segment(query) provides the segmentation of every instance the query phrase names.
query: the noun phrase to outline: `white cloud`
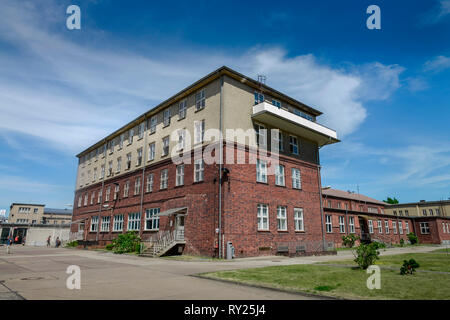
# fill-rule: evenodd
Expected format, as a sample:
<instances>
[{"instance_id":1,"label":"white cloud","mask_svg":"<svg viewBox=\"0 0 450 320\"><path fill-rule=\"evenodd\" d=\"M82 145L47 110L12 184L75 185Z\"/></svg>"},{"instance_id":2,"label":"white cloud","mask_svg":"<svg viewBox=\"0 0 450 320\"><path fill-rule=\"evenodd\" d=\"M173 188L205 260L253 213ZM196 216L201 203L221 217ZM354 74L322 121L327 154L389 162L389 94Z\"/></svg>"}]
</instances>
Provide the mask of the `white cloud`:
<instances>
[{"instance_id":1,"label":"white cloud","mask_svg":"<svg viewBox=\"0 0 450 320\"><path fill-rule=\"evenodd\" d=\"M440 72L446 69L450 68L450 57L448 57L440 55L428 61L424 64L424 69L427 71L436 72Z\"/></svg>"}]
</instances>

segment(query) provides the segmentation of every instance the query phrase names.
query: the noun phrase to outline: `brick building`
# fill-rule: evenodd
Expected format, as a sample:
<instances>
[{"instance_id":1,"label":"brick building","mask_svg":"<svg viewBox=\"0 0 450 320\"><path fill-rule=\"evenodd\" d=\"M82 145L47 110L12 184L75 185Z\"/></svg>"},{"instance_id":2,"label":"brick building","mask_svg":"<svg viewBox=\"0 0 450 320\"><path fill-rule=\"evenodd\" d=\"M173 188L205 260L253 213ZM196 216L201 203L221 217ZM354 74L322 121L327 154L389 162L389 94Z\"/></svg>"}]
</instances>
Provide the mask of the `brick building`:
<instances>
[{"instance_id":1,"label":"brick building","mask_svg":"<svg viewBox=\"0 0 450 320\"><path fill-rule=\"evenodd\" d=\"M174 249L185 253L224 257L226 244L231 240L237 257L281 253L288 254L325 252L320 177L319 148L338 141L336 132L317 123L316 119L321 112L259 82L226 67L222 67L191 85L80 153L75 194L72 233L73 237L92 245L105 245L119 234L128 231L135 231L161 253ZM158 247L162 242L166 248Z\"/></svg>"}]
</instances>

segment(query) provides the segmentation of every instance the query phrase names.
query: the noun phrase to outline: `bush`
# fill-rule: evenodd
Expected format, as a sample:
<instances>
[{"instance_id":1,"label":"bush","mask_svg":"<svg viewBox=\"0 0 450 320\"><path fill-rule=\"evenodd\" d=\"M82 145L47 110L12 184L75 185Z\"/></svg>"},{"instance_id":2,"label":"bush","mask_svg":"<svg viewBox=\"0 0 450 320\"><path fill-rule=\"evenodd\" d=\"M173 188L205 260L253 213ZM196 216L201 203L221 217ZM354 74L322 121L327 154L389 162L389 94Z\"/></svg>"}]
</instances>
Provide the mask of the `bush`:
<instances>
[{"instance_id":1,"label":"bush","mask_svg":"<svg viewBox=\"0 0 450 320\"><path fill-rule=\"evenodd\" d=\"M71 242L66 243L65 247L76 247L78 246L78 242L76 240Z\"/></svg>"},{"instance_id":2,"label":"bush","mask_svg":"<svg viewBox=\"0 0 450 320\"><path fill-rule=\"evenodd\" d=\"M401 239L400 242L400 246L403 247L405 243L404 239Z\"/></svg>"},{"instance_id":3,"label":"bush","mask_svg":"<svg viewBox=\"0 0 450 320\"><path fill-rule=\"evenodd\" d=\"M409 240L412 245L417 244L418 244L418 238L415 234L411 232L411 234L410 232L407 236Z\"/></svg>"},{"instance_id":4,"label":"bush","mask_svg":"<svg viewBox=\"0 0 450 320\"><path fill-rule=\"evenodd\" d=\"M106 250L113 250L113 244L111 243L112 244L107 244L105 247Z\"/></svg>"},{"instance_id":5,"label":"bush","mask_svg":"<svg viewBox=\"0 0 450 320\"><path fill-rule=\"evenodd\" d=\"M400 274L403 275L411 274L412 275L415 271L416 268L419 268L419 264L413 259L408 260L410 261L404 260L402 267L400 269Z\"/></svg>"},{"instance_id":6,"label":"bush","mask_svg":"<svg viewBox=\"0 0 450 320\"><path fill-rule=\"evenodd\" d=\"M354 246L356 241L359 240L359 237L353 234L351 234L347 236L342 236L342 241L343 246L351 248Z\"/></svg>"},{"instance_id":7,"label":"bush","mask_svg":"<svg viewBox=\"0 0 450 320\"><path fill-rule=\"evenodd\" d=\"M382 242L379 242L375 241L370 244L377 250L386 248L386 244Z\"/></svg>"},{"instance_id":8,"label":"bush","mask_svg":"<svg viewBox=\"0 0 450 320\"><path fill-rule=\"evenodd\" d=\"M367 244L361 244L357 247L354 261L358 264L360 268L365 269L366 269L371 265L375 264L375 261L379 259L378 243L374 242L373 243Z\"/></svg>"},{"instance_id":9,"label":"bush","mask_svg":"<svg viewBox=\"0 0 450 320\"><path fill-rule=\"evenodd\" d=\"M134 232L129 231L128 233L118 235L118 238L114 239L112 242L112 248L114 253L123 254L121 253L135 252L137 247L140 246L141 238Z\"/></svg>"}]
</instances>

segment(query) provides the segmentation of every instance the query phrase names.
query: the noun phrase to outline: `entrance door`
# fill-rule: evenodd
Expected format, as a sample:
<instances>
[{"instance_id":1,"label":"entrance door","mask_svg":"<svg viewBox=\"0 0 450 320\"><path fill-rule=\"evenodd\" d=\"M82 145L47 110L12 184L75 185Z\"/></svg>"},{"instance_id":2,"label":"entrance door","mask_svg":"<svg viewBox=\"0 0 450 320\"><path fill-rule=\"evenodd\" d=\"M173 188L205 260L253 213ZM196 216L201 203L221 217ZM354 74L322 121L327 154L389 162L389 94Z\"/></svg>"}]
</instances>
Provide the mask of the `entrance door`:
<instances>
[{"instance_id":1,"label":"entrance door","mask_svg":"<svg viewBox=\"0 0 450 320\"><path fill-rule=\"evenodd\" d=\"M183 215L177 215L176 218L176 239L179 240L184 240L184 228L185 216Z\"/></svg>"}]
</instances>

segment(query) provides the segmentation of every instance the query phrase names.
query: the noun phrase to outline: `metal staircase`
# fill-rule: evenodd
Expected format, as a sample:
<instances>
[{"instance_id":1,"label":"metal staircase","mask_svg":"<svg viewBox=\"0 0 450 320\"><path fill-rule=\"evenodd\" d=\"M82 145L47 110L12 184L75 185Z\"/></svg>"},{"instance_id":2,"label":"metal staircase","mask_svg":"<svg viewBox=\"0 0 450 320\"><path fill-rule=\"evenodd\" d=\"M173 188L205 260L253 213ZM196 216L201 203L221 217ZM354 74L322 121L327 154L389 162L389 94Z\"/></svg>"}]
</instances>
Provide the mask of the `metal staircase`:
<instances>
[{"instance_id":1,"label":"metal staircase","mask_svg":"<svg viewBox=\"0 0 450 320\"><path fill-rule=\"evenodd\" d=\"M184 230L175 230L173 231L163 231L159 232L147 241L141 243L140 256L151 257L159 257L165 254L170 250L176 246L185 244Z\"/></svg>"}]
</instances>

